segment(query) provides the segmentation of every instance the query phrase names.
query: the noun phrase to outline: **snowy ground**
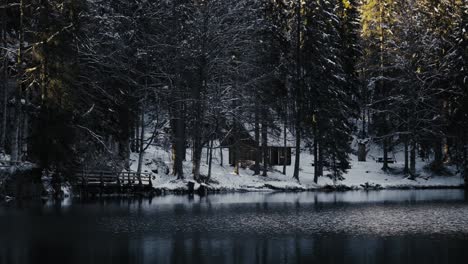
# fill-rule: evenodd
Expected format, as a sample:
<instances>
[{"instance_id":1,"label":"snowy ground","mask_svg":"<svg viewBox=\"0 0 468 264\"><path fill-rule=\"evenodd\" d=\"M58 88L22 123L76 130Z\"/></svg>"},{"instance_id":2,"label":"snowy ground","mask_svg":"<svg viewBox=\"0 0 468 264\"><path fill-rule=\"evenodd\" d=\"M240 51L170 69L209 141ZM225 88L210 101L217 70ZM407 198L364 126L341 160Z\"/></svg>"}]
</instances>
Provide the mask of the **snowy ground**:
<instances>
[{"instance_id":1,"label":"snowy ground","mask_svg":"<svg viewBox=\"0 0 468 264\"><path fill-rule=\"evenodd\" d=\"M275 167L270 170L267 177L259 176L253 176L253 172L249 169L241 169L239 175L233 174L234 168L228 165L220 166L220 150L216 149L213 159L212 178L213 182L210 187L217 190L236 191L260 191L283 190L312 190L330 186L340 185L356 189L362 188L362 184L379 185L384 188L407 188L456 187L463 184L463 180L454 167L448 167L448 171L451 171L453 175L435 175L425 168L428 161L417 160L417 171L418 177L414 180L410 180L402 173L403 167L403 153L397 150L393 156L397 162L390 165L392 169L390 173L384 173L381 169L382 165L374 160L378 155L379 151L376 146L370 151L366 162L358 162L356 156L352 155L352 167L344 176L345 180L334 183L329 177L320 177L317 185L313 181L313 174L314 168L312 164L313 156L305 151L301 152L301 161L300 182L295 181L292 177L293 171L293 166L288 166L286 176L281 173L282 167ZM172 164L171 155L166 151L157 147L150 147L145 154L143 172L153 172L153 186L159 189L172 191L177 190L186 190L188 181L193 180L191 173L190 151L188 151L187 160L184 164L185 180L176 180L174 176L166 174ZM208 166L206 162L206 153L204 153L201 173L207 176ZM132 154L132 164L131 169L136 171L137 166L138 154ZM226 148L223 152L225 164L228 159L228 152ZM291 161L294 165L294 154ZM198 183L195 188L199 187Z\"/></svg>"}]
</instances>

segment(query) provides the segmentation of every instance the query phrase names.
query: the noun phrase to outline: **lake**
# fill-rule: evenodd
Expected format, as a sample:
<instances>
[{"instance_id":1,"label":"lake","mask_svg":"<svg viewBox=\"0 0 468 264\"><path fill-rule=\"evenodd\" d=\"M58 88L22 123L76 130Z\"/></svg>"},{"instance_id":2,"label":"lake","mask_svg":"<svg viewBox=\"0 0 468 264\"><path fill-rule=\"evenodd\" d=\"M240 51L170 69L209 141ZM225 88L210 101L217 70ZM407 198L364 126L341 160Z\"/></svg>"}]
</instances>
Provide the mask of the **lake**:
<instances>
[{"instance_id":1,"label":"lake","mask_svg":"<svg viewBox=\"0 0 468 264\"><path fill-rule=\"evenodd\" d=\"M33 263L97 263L342 263L468 263L468 195L462 190L394 190L372 191L282 193L234 193L210 195L205 197L168 195L148 199L112 198L84 201L69 198L59 202L27 202L0 206L0 264Z\"/></svg>"}]
</instances>

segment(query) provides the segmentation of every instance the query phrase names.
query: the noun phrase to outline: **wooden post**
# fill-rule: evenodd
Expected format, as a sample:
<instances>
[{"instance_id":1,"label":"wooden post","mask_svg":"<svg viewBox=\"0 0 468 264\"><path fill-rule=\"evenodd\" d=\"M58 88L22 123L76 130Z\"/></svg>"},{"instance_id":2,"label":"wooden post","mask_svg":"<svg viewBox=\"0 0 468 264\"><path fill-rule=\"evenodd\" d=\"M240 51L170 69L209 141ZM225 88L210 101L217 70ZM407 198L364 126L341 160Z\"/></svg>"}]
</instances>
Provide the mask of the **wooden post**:
<instances>
[{"instance_id":1,"label":"wooden post","mask_svg":"<svg viewBox=\"0 0 468 264\"><path fill-rule=\"evenodd\" d=\"M127 184L129 188L131 184L130 173L131 172L127 172L128 183Z\"/></svg>"},{"instance_id":2,"label":"wooden post","mask_svg":"<svg viewBox=\"0 0 468 264\"><path fill-rule=\"evenodd\" d=\"M142 183L141 173L137 173L137 176L136 174L138 181L139 188L140 186L141 188L143 184Z\"/></svg>"},{"instance_id":3,"label":"wooden post","mask_svg":"<svg viewBox=\"0 0 468 264\"><path fill-rule=\"evenodd\" d=\"M101 170L100 175L100 179L101 191L101 193L104 187L103 174L103 173Z\"/></svg>"},{"instance_id":4,"label":"wooden post","mask_svg":"<svg viewBox=\"0 0 468 264\"><path fill-rule=\"evenodd\" d=\"M117 189L120 194L121 191L121 187L120 174L117 172L115 172L115 176L117 177Z\"/></svg>"},{"instance_id":5,"label":"wooden post","mask_svg":"<svg viewBox=\"0 0 468 264\"><path fill-rule=\"evenodd\" d=\"M81 175L82 181L82 187L84 190L86 194L87 192L87 179L85 174L85 170L83 168L82 171Z\"/></svg>"}]
</instances>

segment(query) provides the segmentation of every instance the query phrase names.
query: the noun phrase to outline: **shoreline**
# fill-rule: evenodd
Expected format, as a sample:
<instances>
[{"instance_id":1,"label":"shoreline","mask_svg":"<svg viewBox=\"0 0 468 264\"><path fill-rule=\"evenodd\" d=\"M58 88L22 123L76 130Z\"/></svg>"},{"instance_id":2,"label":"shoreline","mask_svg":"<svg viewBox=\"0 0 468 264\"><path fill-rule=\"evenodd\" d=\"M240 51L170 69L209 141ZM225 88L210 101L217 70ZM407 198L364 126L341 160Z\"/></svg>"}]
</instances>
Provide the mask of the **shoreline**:
<instances>
[{"instance_id":1,"label":"shoreline","mask_svg":"<svg viewBox=\"0 0 468 264\"><path fill-rule=\"evenodd\" d=\"M444 182L438 181L410 182L403 183L399 182L385 184L381 181L360 183L358 180L351 183L341 182L334 184L327 182L319 184L280 180L273 178L259 178L263 181L241 182L244 184L235 184L224 181L213 181L208 184L196 182L192 179L176 180L175 179L163 182L153 181L153 185L158 187L142 188L133 188L123 192L117 192L95 188L85 191L74 188L71 184L67 182L62 185L62 193L55 197L50 188L47 188L43 178L41 184L46 191L29 193L24 196L15 197L14 192L0 192L0 204L10 203L15 200L48 199L63 199L69 197L149 197L171 195L198 195L203 196L213 194L238 193L260 192L271 193L289 193L312 192L335 192L358 191L402 190L464 189L468 190L467 186L459 181L446 184Z\"/></svg>"},{"instance_id":2,"label":"shoreline","mask_svg":"<svg viewBox=\"0 0 468 264\"><path fill-rule=\"evenodd\" d=\"M315 188L249 188L232 189L224 188L219 188L206 191L208 194L225 193L236 193L259 192L277 192L281 193L302 192L335 192L358 191L373 191L396 190L425 190L448 189L465 189L465 185L438 185L416 186L391 186L376 188L365 188L354 186L332 186L326 185L326 186ZM163 188L154 188L155 191L167 194L188 194L200 192L197 190L191 192L187 189L172 189L174 190Z\"/></svg>"},{"instance_id":3,"label":"shoreline","mask_svg":"<svg viewBox=\"0 0 468 264\"><path fill-rule=\"evenodd\" d=\"M234 193L296 193L311 192L339 192L362 191L375 191L398 190L435 190L454 189L465 190L465 185L429 185L427 186L393 186L378 188L370 188L366 189L361 187L337 186L338 187L329 186L325 186L318 188L306 188L302 189L282 188L284 189L277 188L273 189L269 188L222 188L206 189L206 191L197 189L193 191L189 191L188 188L184 189L153 188L152 190L142 192L101 194L95 193L90 196L97 197L142 197L155 196L178 195L197 195L201 196L210 195ZM70 194L69 197L83 197L77 194Z\"/></svg>"},{"instance_id":4,"label":"shoreline","mask_svg":"<svg viewBox=\"0 0 468 264\"><path fill-rule=\"evenodd\" d=\"M150 191L127 193L91 193L85 196L71 193L58 197L51 195L35 197L25 197L17 198L13 196L0 195L0 206L5 206L24 201L39 201L62 200L71 198L86 199L98 199L96 200L114 198L148 198L168 196L197 196L202 197L210 195L245 193L315 193L332 193L355 192L359 191L366 192L392 191L397 190L407 191L420 190L468 190L464 185L455 186L451 185L452 186L395 186L376 189L352 188L335 188L335 189L325 186L320 188L306 189L216 189L203 192L196 190L191 192L186 189L171 190L156 188Z\"/></svg>"}]
</instances>

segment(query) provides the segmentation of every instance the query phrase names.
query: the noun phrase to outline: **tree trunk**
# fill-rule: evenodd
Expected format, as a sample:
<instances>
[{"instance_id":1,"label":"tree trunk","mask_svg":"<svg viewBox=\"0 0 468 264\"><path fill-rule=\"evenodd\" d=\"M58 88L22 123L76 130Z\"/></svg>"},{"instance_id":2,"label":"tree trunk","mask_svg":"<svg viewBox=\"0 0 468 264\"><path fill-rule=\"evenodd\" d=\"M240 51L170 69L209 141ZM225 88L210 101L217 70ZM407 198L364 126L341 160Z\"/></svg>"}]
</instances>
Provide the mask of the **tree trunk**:
<instances>
[{"instance_id":1,"label":"tree trunk","mask_svg":"<svg viewBox=\"0 0 468 264\"><path fill-rule=\"evenodd\" d=\"M193 168L192 173L195 181L200 181L200 174L201 160L203 145L203 130L204 106L203 95L206 90L207 92L207 83L208 79L207 70L207 56L206 58L207 50L207 34L201 34L202 39L201 40L200 50L202 55L198 58L200 65L198 68L198 81L195 85L192 90L193 95L192 99L193 99L194 122L193 133L193 152L192 156L193 160ZM203 22L203 28L202 32L208 32L208 18L206 13ZM206 7L206 3L203 3L204 7Z\"/></svg>"},{"instance_id":2,"label":"tree trunk","mask_svg":"<svg viewBox=\"0 0 468 264\"><path fill-rule=\"evenodd\" d=\"M358 145L358 161L360 162L364 162L366 161L366 157L367 153L366 144L363 142L359 142Z\"/></svg>"},{"instance_id":3,"label":"tree trunk","mask_svg":"<svg viewBox=\"0 0 468 264\"><path fill-rule=\"evenodd\" d=\"M319 139L317 127L317 124L314 118L313 131L314 129L314 143L313 141L314 147L314 183L318 183L318 178L320 173L319 170L318 159L319 153L318 149L319 143L318 145Z\"/></svg>"},{"instance_id":4,"label":"tree trunk","mask_svg":"<svg viewBox=\"0 0 468 264\"><path fill-rule=\"evenodd\" d=\"M283 127L283 131L284 135L283 140L283 172L282 170L283 175L286 175L287 163L288 158L287 147L287 120L286 118ZM286 117L287 119L287 114Z\"/></svg>"},{"instance_id":5,"label":"tree trunk","mask_svg":"<svg viewBox=\"0 0 468 264\"><path fill-rule=\"evenodd\" d=\"M15 102L15 111L13 125L11 141L11 161L15 162L19 161L19 153L20 135L21 115L20 117L21 108L20 103L18 103L20 96L21 93L17 92L16 91ZM16 90L20 89L22 88L16 88L18 89Z\"/></svg>"},{"instance_id":6,"label":"tree trunk","mask_svg":"<svg viewBox=\"0 0 468 264\"><path fill-rule=\"evenodd\" d=\"M210 151L209 153L209 148L207 148L206 151L206 165L209 165L209 155ZM211 139L210 141L209 139L209 145L210 143Z\"/></svg>"},{"instance_id":7,"label":"tree trunk","mask_svg":"<svg viewBox=\"0 0 468 264\"><path fill-rule=\"evenodd\" d=\"M408 140L407 136L405 136L404 143L404 173L405 175L409 173L409 160L408 145Z\"/></svg>"},{"instance_id":8,"label":"tree trunk","mask_svg":"<svg viewBox=\"0 0 468 264\"><path fill-rule=\"evenodd\" d=\"M259 111L260 112L258 104L256 104L255 109L255 160L254 171L254 175L259 175L260 173L260 162L262 154L261 155L260 148L260 115Z\"/></svg>"},{"instance_id":9,"label":"tree trunk","mask_svg":"<svg viewBox=\"0 0 468 264\"><path fill-rule=\"evenodd\" d=\"M414 178L416 175L416 142L415 140L411 140L410 158L410 166L409 171L412 178Z\"/></svg>"},{"instance_id":10,"label":"tree trunk","mask_svg":"<svg viewBox=\"0 0 468 264\"><path fill-rule=\"evenodd\" d=\"M468 143L465 138L463 138L462 143L463 141L463 169L464 181L465 193L468 197L468 151L467 146L468 148ZM465 135L467 134L463 134ZM462 136L464 137L466 136Z\"/></svg>"},{"instance_id":11,"label":"tree trunk","mask_svg":"<svg viewBox=\"0 0 468 264\"><path fill-rule=\"evenodd\" d=\"M373 115L372 117L370 108L367 108L367 116L366 114L367 120L367 124L366 129L367 135L370 135L372 131L371 129L371 125L374 124L371 122L374 122Z\"/></svg>"},{"instance_id":12,"label":"tree trunk","mask_svg":"<svg viewBox=\"0 0 468 264\"><path fill-rule=\"evenodd\" d=\"M293 178L299 182L300 159L301 145L301 130L302 108L302 98L301 71L301 38L302 16L301 18L302 2L298 0L296 2L296 17L297 21L296 28L296 54L295 63L296 69L295 78L296 92L295 96L296 110L296 120L295 124L296 136L296 153L294 169Z\"/></svg>"},{"instance_id":13,"label":"tree trunk","mask_svg":"<svg viewBox=\"0 0 468 264\"><path fill-rule=\"evenodd\" d=\"M437 138L434 143L434 160L432 164L432 169L436 171L440 169L441 169L443 162L442 143L440 138Z\"/></svg>"},{"instance_id":14,"label":"tree trunk","mask_svg":"<svg viewBox=\"0 0 468 264\"><path fill-rule=\"evenodd\" d=\"M134 152L140 153L139 152L141 151L139 150L140 144L140 125L138 119L139 114L137 113L134 123L135 125L135 148Z\"/></svg>"},{"instance_id":15,"label":"tree trunk","mask_svg":"<svg viewBox=\"0 0 468 264\"><path fill-rule=\"evenodd\" d=\"M332 171L333 179L333 185L336 185L336 183L338 179L338 173L335 154L333 151L332 156L332 169L333 173Z\"/></svg>"},{"instance_id":16,"label":"tree trunk","mask_svg":"<svg viewBox=\"0 0 468 264\"><path fill-rule=\"evenodd\" d=\"M451 138L447 137L446 136L443 146L443 162L450 162L451 158L451 150L452 142Z\"/></svg>"},{"instance_id":17,"label":"tree trunk","mask_svg":"<svg viewBox=\"0 0 468 264\"><path fill-rule=\"evenodd\" d=\"M224 148L220 147L220 165L222 168L223 164L223 149Z\"/></svg>"},{"instance_id":18,"label":"tree trunk","mask_svg":"<svg viewBox=\"0 0 468 264\"><path fill-rule=\"evenodd\" d=\"M240 149L239 151L240 146L242 143L240 137L240 129L239 127L240 125L236 119L234 117L233 122L232 134L233 136L233 144L229 150L229 155L233 155L232 159L234 168L234 173L238 176L240 171L239 164L239 155ZM232 109L237 109L237 101L233 99L232 104ZM238 116L238 113L235 113L235 116ZM231 158L229 158L229 163L231 160Z\"/></svg>"},{"instance_id":19,"label":"tree trunk","mask_svg":"<svg viewBox=\"0 0 468 264\"><path fill-rule=\"evenodd\" d=\"M2 94L2 119L1 123L2 125L0 133L1 133L0 138L0 152L4 152L6 147L7 125L7 113L8 87L7 83L8 79L8 62L6 54L7 54L6 27L6 8L2 8L2 28L1 37L3 41L3 46L4 50L3 50L2 54L4 54L2 62L2 69L3 67L2 76L3 74L2 89L3 93Z\"/></svg>"},{"instance_id":20,"label":"tree trunk","mask_svg":"<svg viewBox=\"0 0 468 264\"><path fill-rule=\"evenodd\" d=\"M4 93L3 92L2 112L2 128L0 142L0 152L4 152L7 144L6 140L7 134L7 120L8 112L7 101L8 93L6 81L5 81L3 85L3 89Z\"/></svg>"},{"instance_id":21,"label":"tree trunk","mask_svg":"<svg viewBox=\"0 0 468 264\"><path fill-rule=\"evenodd\" d=\"M171 128L173 137L172 142L172 156L173 164L172 175L177 176L177 179L184 179L183 162L185 159L186 149L185 116L185 104L175 93L174 96L175 108L172 113Z\"/></svg>"},{"instance_id":22,"label":"tree trunk","mask_svg":"<svg viewBox=\"0 0 468 264\"><path fill-rule=\"evenodd\" d=\"M29 118L28 114L27 107L29 103L29 96L27 91L25 91L25 106L23 110L23 121L22 128L21 143L22 141L21 150L21 154L20 154L23 160L27 157L28 152L29 124Z\"/></svg>"},{"instance_id":23,"label":"tree trunk","mask_svg":"<svg viewBox=\"0 0 468 264\"><path fill-rule=\"evenodd\" d=\"M130 128L130 150L131 152L135 152L136 150L136 142L137 138L136 133L136 127L135 122L131 122L130 126L129 130Z\"/></svg>"},{"instance_id":24,"label":"tree trunk","mask_svg":"<svg viewBox=\"0 0 468 264\"><path fill-rule=\"evenodd\" d=\"M318 171L318 176L323 176L323 165L324 167L323 158L323 149L321 143L321 141L319 140L318 145L318 159L317 163ZM319 130L319 139L320 139L321 138L321 134Z\"/></svg>"},{"instance_id":25,"label":"tree trunk","mask_svg":"<svg viewBox=\"0 0 468 264\"><path fill-rule=\"evenodd\" d=\"M142 165L144 156L144 138L145 128L144 109L144 105L141 110L140 117L140 137L138 149L139 151L138 165L137 170L137 174L140 186L142 185L141 176Z\"/></svg>"},{"instance_id":26,"label":"tree trunk","mask_svg":"<svg viewBox=\"0 0 468 264\"><path fill-rule=\"evenodd\" d=\"M211 140L210 142L209 149L209 154L208 171L208 176L207 174L208 179L207 179L208 181L211 177L212 166L213 150L213 141L215 140Z\"/></svg>"},{"instance_id":27,"label":"tree trunk","mask_svg":"<svg viewBox=\"0 0 468 264\"><path fill-rule=\"evenodd\" d=\"M179 117L176 121L176 129L175 150L176 156L174 160L175 165L174 168L174 175L176 175L178 179L184 179L183 162L185 159L186 146L185 145L186 138L185 127L185 116L183 112L183 105L180 109Z\"/></svg>"},{"instance_id":28,"label":"tree trunk","mask_svg":"<svg viewBox=\"0 0 468 264\"><path fill-rule=\"evenodd\" d=\"M21 0L19 8L20 8L19 43L17 59L17 71L18 69L17 78L17 86L15 90L15 109L13 127L12 131L11 158L12 161L15 162L19 161L19 154L20 140L19 136L20 132L22 106L21 102L23 86L23 81L22 83L23 75L23 52L24 30L24 0Z\"/></svg>"},{"instance_id":29,"label":"tree trunk","mask_svg":"<svg viewBox=\"0 0 468 264\"><path fill-rule=\"evenodd\" d=\"M192 173L195 181L198 181L200 178L200 174L201 160L202 152L201 125L202 127L200 113L198 113L196 118L195 123L196 124L193 130L194 134L193 143L193 150L192 157L193 163L192 161L193 166ZM199 109L199 106L195 108Z\"/></svg>"},{"instance_id":30,"label":"tree trunk","mask_svg":"<svg viewBox=\"0 0 468 264\"><path fill-rule=\"evenodd\" d=\"M239 175L240 171L240 167L239 152L239 144L241 143L236 140L236 142L234 148L234 173L237 175Z\"/></svg>"},{"instance_id":31,"label":"tree trunk","mask_svg":"<svg viewBox=\"0 0 468 264\"><path fill-rule=\"evenodd\" d=\"M367 137L366 132L366 128L365 130L366 125L365 112L366 112L365 109L363 109L362 114L362 130L361 134L362 132L361 136L363 140L364 139Z\"/></svg>"},{"instance_id":32,"label":"tree trunk","mask_svg":"<svg viewBox=\"0 0 468 264\"><path fill-rule=\"evenodd\" d=\"M269 163L268 142L268 134L267 115L267 111L266 107L263 107L262 112L262 124L261 128L262 138L262 143L263 163L263 171L262 176L267 176L268 167Z\"/></svg>"},{"instance_id":33,"label":"tree trunk","mask_svg":"<svg viewBox=\"0 0 468 264\"><path fill-rule=\"evenodd\" d=\"M382 170L387 171L389 169L388 162L388 140L386 136L383 140L383 165Z\"/></svg>"},{"instance_id":34,"label":"tree trunk","mask_svg":"<svg viewBox=\"0 0 468 264\"><path fill-rule=\"evenodd\" d=\"M120 107L119 110L119 120L120 128L121 132L118 137L119 151L119 156L124 165L124 168L128 170L130 169L130 156L131 148L130 150L131 140L131 122L132 124L131 117L131 113L127 107Z\"/></svg>"},{"instance_id":35,"label":"tree trunk","mask_svg":"<svg viewBox=\"0 0 468 264\"><path fill-rule=\"evenodd\" d=\"M294 167L293 178L298 181L299 181L299 176L300 162L301 142L300 122L298 121L296 121L296 134L295 132L296 137L295 148L296 148L295 153L295 162Z\"/></svg>"},{"instance_id":36,"label":"tree trunk","mask_svg":"<svg viewBox=\"0 0 468 264\"><path fill-rule=\"evenodd\" d=\"M384 72L385 64L384 60L385 56L384 52L385 52L384 42L385 38L383 22L383 17L384 5L379 0L378 4L379 10L380 37L380 52L379 57L380 67L379 69L381 78L379 83L380 85L380 92L384 97L387 96L385 91ZM386 135L384 135L383 142L383 165L382 170L385 171L389 170L388 163L388 139ZM385 113L383 114L384 130L384 134L388 133L388 129L387 114Z\"/></svg>"}]
</instances>

